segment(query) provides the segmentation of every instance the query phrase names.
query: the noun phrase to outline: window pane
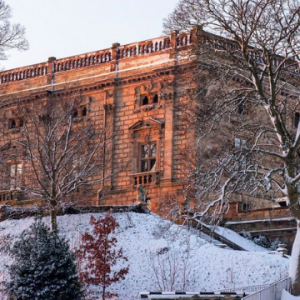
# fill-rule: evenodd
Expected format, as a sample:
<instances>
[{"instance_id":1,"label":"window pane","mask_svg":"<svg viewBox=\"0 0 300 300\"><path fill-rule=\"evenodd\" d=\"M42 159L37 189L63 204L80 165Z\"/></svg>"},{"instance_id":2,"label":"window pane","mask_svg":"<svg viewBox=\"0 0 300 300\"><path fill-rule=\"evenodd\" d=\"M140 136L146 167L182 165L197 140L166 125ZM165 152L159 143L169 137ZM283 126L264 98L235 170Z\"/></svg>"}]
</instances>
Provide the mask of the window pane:
<instances>
[{"instance_id":1,"label":"window pane","mask_svg":"<svg viewBox=\"0 0 300 300\"><path fill-rule=\"evenodd\" d=\"M241 142L240 138L235 138L234 140L235 144L235 148L240 148L241 144Z\"/></svg>"},{"instance_id":2,"label":"window pane","mask_svg":"<svg viewBox=\"0 0 300 300\"><path fill-rule=\"evenodd\" d=\"M142 161L141 164L141 172L147 172L148 170L148 161L146 160L144 161Z\"/></svg>"},{"instance_id":3,"label":"window pane","mask_svg":"<svg viewBox=\"0 0 300 300\"><path fill-rule=\"evenodd\" d=\"M142 145L141 153L141 157L144 158L148 157L149 153L148 154L149 150L149 146L147 145Z\"/></svg>"},{"instance_id":4,"label":"window pane","mask_svg":"<svg viewBox=\"0 0 300 300\"><path fill-rule=\"evenodd\" d=\"M150 147L150 157L155 157L156 155L156 144L151 144Z\"/></svg>"},{"instance_id":5,"label":"window pane","mask_svg":"<svg viewBox=\"0 0 300 300\"><path fill-rule=\"evenodd\" d=\"M150 162L150 172L154 172L156 167L156 160L155 159L151 159Z\"/></svg>"}]
</instances>

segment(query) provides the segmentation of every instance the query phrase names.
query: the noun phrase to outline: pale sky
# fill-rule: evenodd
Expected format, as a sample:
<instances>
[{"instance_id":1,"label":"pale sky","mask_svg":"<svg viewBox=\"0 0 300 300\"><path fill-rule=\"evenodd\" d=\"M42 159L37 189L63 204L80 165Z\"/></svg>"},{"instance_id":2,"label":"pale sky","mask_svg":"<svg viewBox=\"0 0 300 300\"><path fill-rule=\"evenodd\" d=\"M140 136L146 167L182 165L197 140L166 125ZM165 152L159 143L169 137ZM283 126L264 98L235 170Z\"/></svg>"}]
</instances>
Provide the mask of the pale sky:
<instances>
[{"instance_id":1,"label":"pale sky","mask_svg":"<svg viewBox=\"0 0 300 300\"><path fill-rule=\"evenodd\" d=\"M12 21L16 23L20 23L26 27L26 36L30 44L30 48L27 52L11 51L7 52L8 60L0 62L0 67L6 70L19 67L46 61L52 56L59 58L75 55L111 47L114 42L119 42L120 45L161 36L163 19L172 12L179 0L5 0L6 3L11 6L13 13Z\"/></svg>"}]
</instances>

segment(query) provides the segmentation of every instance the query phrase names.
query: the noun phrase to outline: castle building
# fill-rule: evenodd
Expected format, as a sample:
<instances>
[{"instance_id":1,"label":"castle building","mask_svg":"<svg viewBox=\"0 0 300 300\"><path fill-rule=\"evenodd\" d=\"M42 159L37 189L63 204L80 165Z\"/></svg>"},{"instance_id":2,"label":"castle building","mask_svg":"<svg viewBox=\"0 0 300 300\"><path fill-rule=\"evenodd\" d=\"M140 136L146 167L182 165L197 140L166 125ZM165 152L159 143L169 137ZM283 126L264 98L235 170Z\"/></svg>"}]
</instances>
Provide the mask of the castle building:
<instances>
[{"instance_id":1,"label":"castle building","mask_svg":"<svg viewBox=\"0 0 300 300\"><path fill-rule=\"evenodd\" d=\"M194 60L188 55L177 55L190 47L197 34L193 31L180 34L174 32L170 35L125 45L114 43L111 48L60 59L51 57L45 62L0 72L0 103L1 109L9 119L6 129L16 131L23 126L22 119L13 114L17 101L41 101L51 95L62 95L66 89L71 93L79 93L86 99L76 113L76 117L91 120L96 128L106 128L106 133L115 136L106 150L108 154L103 174L106 179L91 187L92 192L88 202L95 205L127 205L135 203L139 197L138 187L142 186L145 199L153 211L157 209L164 196L180 192L184 189L182 170L182 154L189 143L187 135L182 133L179 117L182 112L178 109L190 87L184 81ZM22 195L14 193L17 187L12 181L8 188L0 192L1 204L30 205L30 199L23 199ZM9 171L21 176L23 171L21 162L16 161Z\"/></svg>"}]
</instances>

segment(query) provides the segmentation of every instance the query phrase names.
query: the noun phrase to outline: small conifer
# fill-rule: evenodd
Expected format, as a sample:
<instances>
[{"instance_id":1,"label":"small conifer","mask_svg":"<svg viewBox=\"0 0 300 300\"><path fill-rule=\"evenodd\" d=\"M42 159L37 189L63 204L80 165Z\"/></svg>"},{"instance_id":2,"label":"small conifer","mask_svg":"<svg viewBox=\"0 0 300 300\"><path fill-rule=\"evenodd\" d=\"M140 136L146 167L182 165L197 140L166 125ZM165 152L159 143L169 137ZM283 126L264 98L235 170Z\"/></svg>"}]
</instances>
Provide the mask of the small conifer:
<instances>
[{"instance_id":1,"label":"small conifer","mask_svg":"<svg viewBox=\"0 0 300 300\"><path fill-rule=\"evenodd\" d=\"M10 281L5 282L6 292L12 299L23 300L79 300L84 299L76 268L75 254L70 251L69 246L65 238L58 235L57 231L50 232L46 225L39 219L31 226L29 230L22 233L19 240L11 248L10 253L14 261L9 268Z\"/></svg>"}]
</instances>

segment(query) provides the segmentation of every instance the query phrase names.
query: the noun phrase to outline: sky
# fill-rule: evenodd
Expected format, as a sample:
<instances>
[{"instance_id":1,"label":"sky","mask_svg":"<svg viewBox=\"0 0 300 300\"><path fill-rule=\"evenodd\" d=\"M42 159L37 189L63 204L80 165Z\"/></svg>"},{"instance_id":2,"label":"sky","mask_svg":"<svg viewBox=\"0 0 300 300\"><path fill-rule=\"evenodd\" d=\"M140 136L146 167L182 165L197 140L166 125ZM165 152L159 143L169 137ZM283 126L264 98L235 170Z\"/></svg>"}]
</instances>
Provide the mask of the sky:
<instances>
[{"instance_id":1,"label":"sky","mask_svg":"<svg viewBox=\"0 0 300 300\"><path fill-rule=\"evenodd\" d=\"M8 60L0 63L0 67L5 70L47 61L48 57L55 56L57 59L111 47L112 43L119 42L121 45L161 36L163 28L162 27L163 20L172 12L179 0L66 0L5 0L6 4L10 5L13 11L13 16L11 20L14 23L19 23L26 27L26 36L30 45L29 51L21 52L14 50L7 52Z\"/></svg>"}]
</instances>

